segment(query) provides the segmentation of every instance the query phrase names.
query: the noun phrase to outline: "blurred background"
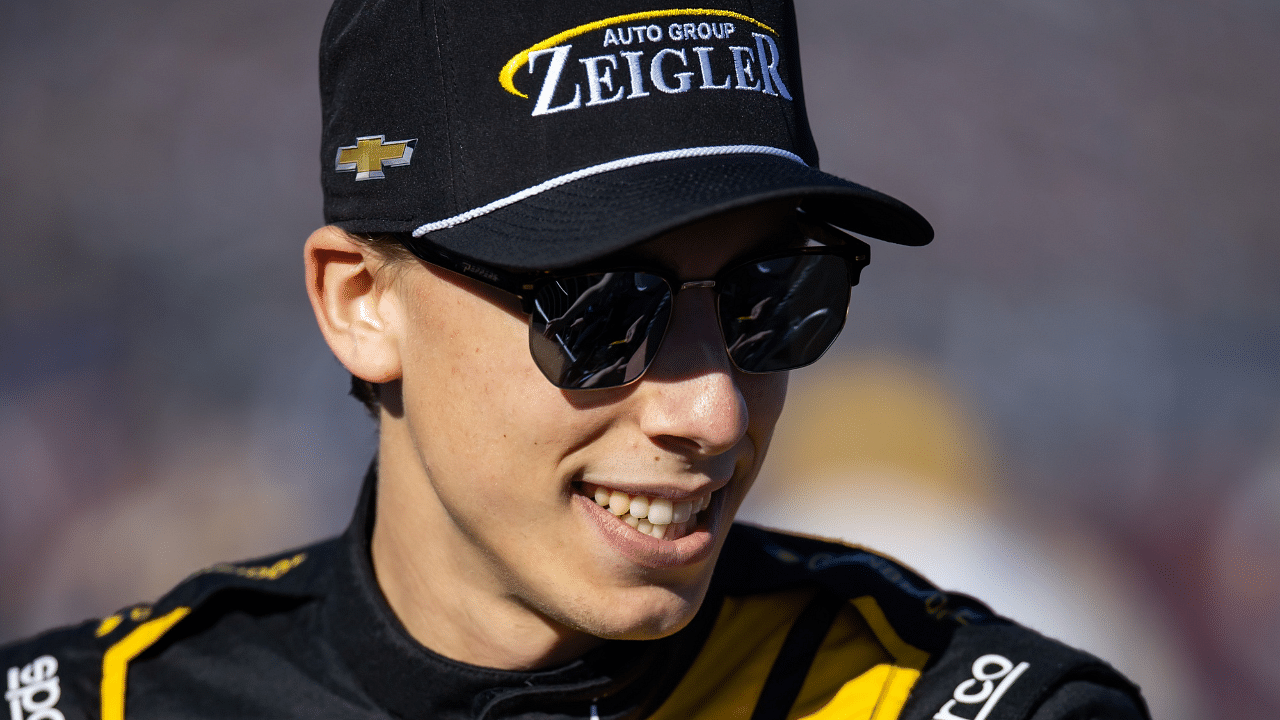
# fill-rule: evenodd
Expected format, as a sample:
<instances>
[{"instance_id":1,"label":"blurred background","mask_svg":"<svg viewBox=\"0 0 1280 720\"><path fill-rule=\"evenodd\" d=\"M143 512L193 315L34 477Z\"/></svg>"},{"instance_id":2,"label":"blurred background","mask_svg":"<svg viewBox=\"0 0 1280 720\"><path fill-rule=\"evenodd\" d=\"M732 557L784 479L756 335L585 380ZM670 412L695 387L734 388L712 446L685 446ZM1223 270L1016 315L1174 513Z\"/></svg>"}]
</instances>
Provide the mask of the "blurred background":
<instances>
[{"instance_id":1,"label":"blurred background","mask_svg":"<svg viewBox=\"0 0 1280 720\"><path fill-rule=\"evenodd\" d=\"M909 201L936 225L939 239L926 250L876 244L838 347L816 368L793 374L792 400L746 517L881 548L946 586L981 596L1000 612L1107 657L1145 687L1157 719L1280 717L1280 152L1280 3L1262 0L797 0L809 110L825 168ZM0 0L0 246L5 269L0 286L0 642L156 596L196 567L323 538L344 526L376 437L314 325L301 282L301 242L321 221L318 171L319 110L315 55L327 1Z\"/></svg>"}]
</instances>

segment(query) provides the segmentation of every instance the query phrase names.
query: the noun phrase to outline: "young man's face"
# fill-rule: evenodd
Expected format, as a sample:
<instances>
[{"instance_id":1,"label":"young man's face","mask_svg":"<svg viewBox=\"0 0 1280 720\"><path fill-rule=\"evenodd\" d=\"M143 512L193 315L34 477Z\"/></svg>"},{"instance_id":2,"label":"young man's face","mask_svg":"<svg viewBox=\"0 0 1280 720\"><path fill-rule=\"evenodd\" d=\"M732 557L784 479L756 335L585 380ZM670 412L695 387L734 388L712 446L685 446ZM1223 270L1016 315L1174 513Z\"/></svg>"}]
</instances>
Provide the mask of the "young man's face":
<instances>
[{"instance_id":1,"label":"young man's face","mask_svg":"<svg viewBox=\"0 0 1280 720\"><path fill-rule=\"evenodd\" d=\"M621 388L581 391L556 389L535 366L528 350L528 320L513 297L443 270L415 262L398 269L390 292L399 333L402 407L383 414L380 495L374 544L375 566L394 608L405 583L444 583L472 609L474 623L500 622L503 611L571 637L644 639L666 635L682 627L698 609L729 525L759 469L785 397L787 373L748 375L737 371L728 359L716 318L714 290L699 288L678 292L668 332L652 365L639 381ZM787 205L769 205L736 212L691 226L644 244L625 256L626 263L668 267L683 280L710 278L728 262L780 235L790 217ZM669 503L675 516L665 529L649 529L596 502L597 491L607 504L617 493L640 497L628 507L662 521ZM388 577L415 563L422 566L416 578Z\"/></svg>"}]
</instances>

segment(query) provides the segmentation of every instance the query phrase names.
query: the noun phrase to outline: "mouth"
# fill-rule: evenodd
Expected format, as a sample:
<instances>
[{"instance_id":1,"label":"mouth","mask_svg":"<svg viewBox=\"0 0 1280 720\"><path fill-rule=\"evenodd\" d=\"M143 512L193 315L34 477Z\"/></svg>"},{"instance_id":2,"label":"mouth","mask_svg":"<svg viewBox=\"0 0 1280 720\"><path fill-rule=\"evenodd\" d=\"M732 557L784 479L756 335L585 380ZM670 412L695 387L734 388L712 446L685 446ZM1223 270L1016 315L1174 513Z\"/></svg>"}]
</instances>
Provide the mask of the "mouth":
<instances>
[{"instance_id":1,"label":"mouth","mask_svg":"<svg viewBox=\"0 0 1280 720\"><path fill-rule=\"evenodd\" d=\"M709 514L705 512L711 506L713 491L696 496L677 500L661 497L627 493L619 490L584 482L581 485L582 493L636 532L659 540L674 541L686 537L699 528Z\"/></svg>"}]
</instances>

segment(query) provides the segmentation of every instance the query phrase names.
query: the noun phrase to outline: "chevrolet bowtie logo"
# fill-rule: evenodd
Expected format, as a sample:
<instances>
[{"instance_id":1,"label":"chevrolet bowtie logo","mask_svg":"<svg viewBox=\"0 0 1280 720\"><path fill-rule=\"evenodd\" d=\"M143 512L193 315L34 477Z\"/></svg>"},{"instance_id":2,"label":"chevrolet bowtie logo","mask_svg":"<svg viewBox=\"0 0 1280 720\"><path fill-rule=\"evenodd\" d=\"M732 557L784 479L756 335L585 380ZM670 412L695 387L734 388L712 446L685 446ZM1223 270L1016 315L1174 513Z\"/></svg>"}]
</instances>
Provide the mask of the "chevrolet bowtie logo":
<instances>
[{"instance_id":1,"label":"chevrolet bowtie logo","mask_svg":"<svg viewBox=\"0 0 1280 720\"><path fill-rule=\"evenodd\" d=\"M381 168L409 165L416 143L415 139L386 143L384 135L358 137L356 145L339 148L336 160L336 171L341 172L356 171L356 181L386 178Z\"/></svg>"}]
</instances>

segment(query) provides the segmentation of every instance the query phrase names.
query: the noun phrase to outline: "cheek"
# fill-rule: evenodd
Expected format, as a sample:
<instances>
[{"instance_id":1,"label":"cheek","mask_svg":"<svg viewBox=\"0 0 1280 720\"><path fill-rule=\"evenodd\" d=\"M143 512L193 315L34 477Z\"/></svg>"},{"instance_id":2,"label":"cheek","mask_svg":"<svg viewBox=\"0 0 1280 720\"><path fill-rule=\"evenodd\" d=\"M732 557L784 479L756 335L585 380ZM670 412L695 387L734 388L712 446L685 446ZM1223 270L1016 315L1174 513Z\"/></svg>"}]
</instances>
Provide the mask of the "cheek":
<instances>
[{"instance_id":1,"label":"cheek","mask_svg":"<svg viewBox=\"0 0 1280 720\"><path fill-rule=\"evenodd\" d=\"M789 379L789 372L781 372L759 375L739 374L739 383L749 414L749 432L762 454L767 446L785 403Z\"/></svg>"},{"instance_id":2,"label":"cheek","mask_svg":"<svg viewBox=\"0 0 1280 720\"><path fill-rule=\"evenodd\" d=\"M403 332L404 382L422 391L415 394L418 398L447 406L439 409L469 414L497 401L508 391L512 380L519 380L526 371L524 360L527 328L523 322L461 288L429 275L415 283L406 299L406 319Z\"/></svg>"},{"instance_id":3,"label":"cheek","mask_svg":"<svg viewBox=\"0 0 1280 720\"><path fill-rule=\"evenodd\" d=\"M508 485L513 471L534 472L548 469L535 461L555 452L554 439L563 444L573 436L573 415L562 394L549 383L532 362L528 349L528 322L459 287L438 281L415 296L407 308L402 387L408 420L424 460L438 472L466 472L477 487Z\"/></svg>"},{"instance_id":4,"label":"cheek","mask_svg":"<svg viewBox=\"0 0 1280 720\"><path fill-rule=\"evenodd\" d=\"M749 421L745 442L749 442L752 448L749 467L740 467L739 472L745 481L736 485L728 500L728 510L730 517L735 516L739 507L754 484L757 474L764 463L774 430L784 406L788 384L788 372L760 375L738 374L738 385L748 409Z\"/></svg>"}]
</instances>

